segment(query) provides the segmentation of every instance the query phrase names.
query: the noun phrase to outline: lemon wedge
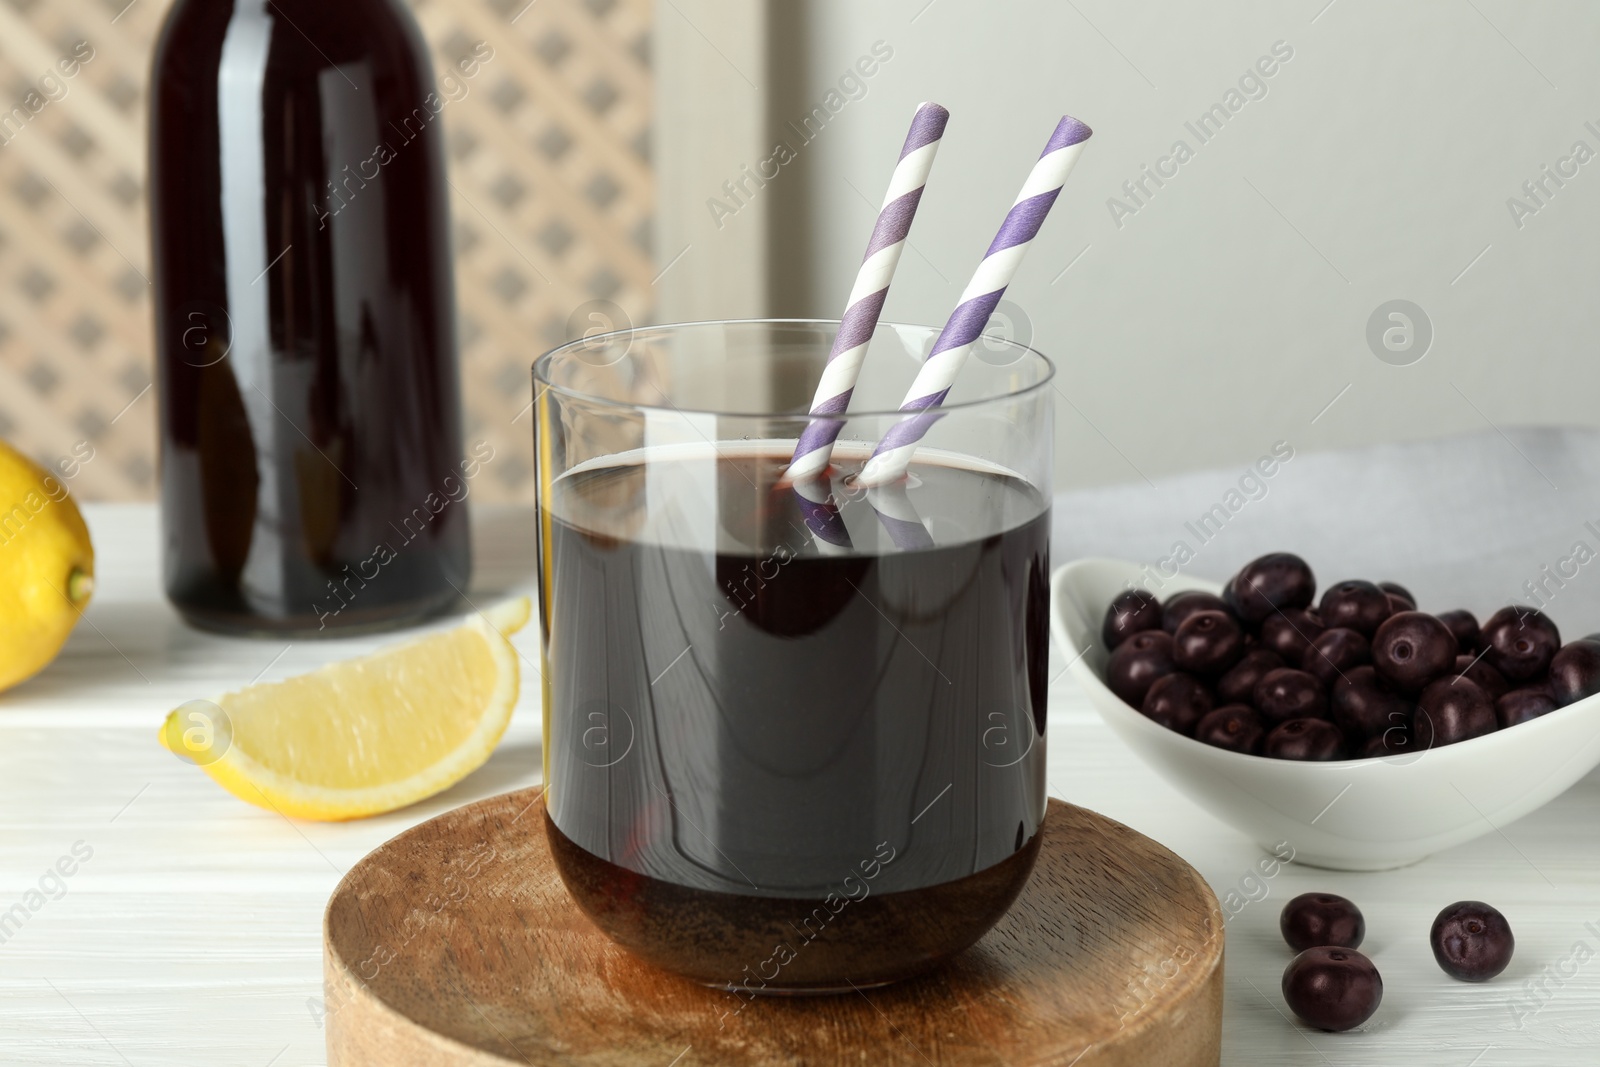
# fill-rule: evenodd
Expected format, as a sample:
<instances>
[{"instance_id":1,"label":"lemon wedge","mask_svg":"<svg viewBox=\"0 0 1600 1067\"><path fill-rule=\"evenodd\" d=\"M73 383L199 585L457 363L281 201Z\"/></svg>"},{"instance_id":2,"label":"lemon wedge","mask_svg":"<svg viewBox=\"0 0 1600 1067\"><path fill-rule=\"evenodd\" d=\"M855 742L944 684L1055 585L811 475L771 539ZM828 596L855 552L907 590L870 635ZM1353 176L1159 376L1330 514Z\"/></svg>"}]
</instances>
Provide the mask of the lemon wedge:
<instances>
[{"instance_id":1,"label":"lemon wedge","mask_svg":"<svg viewBox=\"0 0 1600 1067\"><path fill-rule=\"evenodd\" d=\"M446 789L486 762L508 726L519 692L519 657L507 637L529 622L531 603L525 596L500 605L455 628L282 681L254 685L211 701L192 701L169 713L159 733L163 747L199 765L223 788L243 800L294 818L331 821L357 818L398 809Z\"/></svg>"}]
</instances>

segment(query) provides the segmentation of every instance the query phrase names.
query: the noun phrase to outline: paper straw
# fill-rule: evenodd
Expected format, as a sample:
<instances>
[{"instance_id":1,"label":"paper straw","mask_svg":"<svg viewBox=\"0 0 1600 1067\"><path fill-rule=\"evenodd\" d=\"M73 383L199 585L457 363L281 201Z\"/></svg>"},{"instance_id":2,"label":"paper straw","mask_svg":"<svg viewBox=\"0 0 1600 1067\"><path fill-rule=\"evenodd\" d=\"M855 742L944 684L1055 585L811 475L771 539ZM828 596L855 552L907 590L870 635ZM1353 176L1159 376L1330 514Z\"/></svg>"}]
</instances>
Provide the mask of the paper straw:
<instances>
[{"instance_id":1,"label":"paper straw","mask_svg":"<svg viewBox=\"0 0 1600 1067\"><path fill-rule=\"evenodd\" d=\"M837 557L854 551L853 541L843 520L841 511L833 497L829 479L817 478L795 482L791 488L802 516L820 555ZM896 548L906 551L935 547L933 540L902 483L871 489L866 496L866 501Z\"/></svg>"},{"instance_id":2,"label":"paper straw","mask_svg":"<svg viewBox=\"0 0 1600 1067\"><path fill-rule=\"evenodd\" d=\"M832 447L843 427L840 417L846 412L860 368L880 315L949 116L948 110L935 103L922 103L917 110L889 186L827 362L822 372L809 413L814 417L800 435L787 476L797 480L820 475L829 465Z\"/></svg>"},{"instance_id":3,"label":"paper straw","mask_svg":"<svg viewBox=\"0 0 1600 1067\"><path fill-rule=\"evenodd\" d=\"M903 475L920 440L941 416L937 410L944 401L971 348L981 334L1060 191L1092 131L1078 119L1063 116L1016 199L901 405L900 411L910 413L886 433L858 478L866 486L883 485Z\"/></svg>"},{"instance_id":4,"label":"paper straw","mask_svg":"<svg viewBox=\"0 0 1600 1067\"><path fill-rule=\"evenodd\" d=\"M820 555L837 555L852 551L853 544L838 507L832 498L831 483L827 478L809 478L793 482L792 490L806 525L815 539Z\"/></svg>"},{"instance_id":5,"label":"paper straw","mask_svg":"<svg viewBox=\"0 0 1600 1067\"><path fill-rule=\"evenodd\" d=\"M874 510L881 524L897 548L907 551L934 547L934 541L909 497L904 484L898 483L868 490L867 500Z\"/></svg>"}]
</instances>

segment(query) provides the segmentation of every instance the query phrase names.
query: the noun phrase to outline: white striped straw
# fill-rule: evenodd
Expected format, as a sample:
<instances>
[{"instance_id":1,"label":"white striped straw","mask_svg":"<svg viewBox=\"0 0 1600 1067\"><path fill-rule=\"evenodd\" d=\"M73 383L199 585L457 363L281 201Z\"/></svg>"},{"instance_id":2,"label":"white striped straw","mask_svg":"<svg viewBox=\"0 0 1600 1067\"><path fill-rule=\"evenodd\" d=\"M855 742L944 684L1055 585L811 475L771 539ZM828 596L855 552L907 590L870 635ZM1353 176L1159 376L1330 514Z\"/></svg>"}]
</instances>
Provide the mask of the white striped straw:
<instances>
[{"instance_id":1,"label":"white striped straw","mask_svg":"<svg viewBox=\"0 0 1600 1067\"><path fill-rule=\"evenodd\" d=\"M867 500L896 547L904 551L934 547L934 541L916 508L912 503L903 482L870 489L867 494Z\"/></svg>"},{"instance_id":2,"label":"white striped straw","mask_svg":"<svg viewBox=\"0 0 1600 1067\"><path fill-rule=\"evenodd\" d=\"M900 411L910 413L886 433L857 480L868 487L892 482L904 474L921 439L941 416L937 409L944 401L971 348L981 334L1058 195L1092 131L1078 119L1063 116L1018 195L1005 220L903 401Z\"/></svg>"},{"instance_id":3,"label":"white striped straw","mask_svg":"<svg viewBox=\"0 0 1600 1067\"><path fill-rule=\"evenodd\" d=\"M829 466L832 447L844 425L841 417L846 411L867 349L871 340L949 116L948 110L935 103L923 103L917 110L888 189L827 362L819 380L810 412L814 417L800 435L787 476L798 481L819 475Z\"/></svg>"},{"instance_id":4,"label":"white striped straw","mask_svg":"<svg viewBox=\"0 0 1600 1067\"><path fill-rule=\"evenodd\" d=\"M839 508L833 499L830 481L825 478L809 478L794 481L792 489L806 525L814 537L820 555L844 555L853 549L853 544Z\"/></svg>"}]
</instances>

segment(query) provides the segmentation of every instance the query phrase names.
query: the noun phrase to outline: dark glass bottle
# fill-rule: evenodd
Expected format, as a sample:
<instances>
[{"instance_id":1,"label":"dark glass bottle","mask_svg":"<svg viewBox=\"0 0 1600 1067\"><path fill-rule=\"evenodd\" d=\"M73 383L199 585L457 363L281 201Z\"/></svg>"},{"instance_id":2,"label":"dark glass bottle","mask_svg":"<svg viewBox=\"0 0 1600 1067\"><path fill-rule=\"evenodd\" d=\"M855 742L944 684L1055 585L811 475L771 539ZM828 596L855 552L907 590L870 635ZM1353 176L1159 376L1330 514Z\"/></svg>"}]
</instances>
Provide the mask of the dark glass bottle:
<instances>
[{"instance_id":1,"label":"dark glass bottle","mask_svg":"<svg viewBox=\"0 0 1600 1067\"><path fill-rule=\"evenodd\" d=\"M156 47L150 121L150 178L160 422L165 581L169 597L191 624L231 632L311 633L399 625L443 608L465 590L470 566L465 479L477 469L463 460L440 97L418 27L398 0L176 0Z\"/></svg>"}]
</instances>

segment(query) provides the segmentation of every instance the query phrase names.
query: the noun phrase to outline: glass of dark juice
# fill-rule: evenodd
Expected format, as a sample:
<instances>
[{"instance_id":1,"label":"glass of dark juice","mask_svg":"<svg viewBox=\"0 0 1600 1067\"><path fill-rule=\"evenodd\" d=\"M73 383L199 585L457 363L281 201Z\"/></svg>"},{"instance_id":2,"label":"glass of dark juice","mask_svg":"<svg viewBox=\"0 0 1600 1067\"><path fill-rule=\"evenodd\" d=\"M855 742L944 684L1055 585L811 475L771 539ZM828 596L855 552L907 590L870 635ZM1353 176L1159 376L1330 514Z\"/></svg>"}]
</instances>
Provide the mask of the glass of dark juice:
<instances>
[{"instance_id":1,"label":"glass of dark juice","mask_svg":"<svg viewBox=\"0 0 1600 1067\"><path fill-rule=\"evenodd\" d=\"M902 418L895 409L938 334L925 326L879 325L825 474L799 484L784 477L838 322L738 321L645 328L581 340L549 352L534 364L543 645L546 827L558 868L577 905L610 937L650 963L737 994L827 992L890 982L919 973L975 943L1015 901L1035 862L1046 803L1045 756L1052 411L1049 360L1019 343L982 339L902 479L867 490L855 478L878 440Z\"/></svg>"}]
</instances>

